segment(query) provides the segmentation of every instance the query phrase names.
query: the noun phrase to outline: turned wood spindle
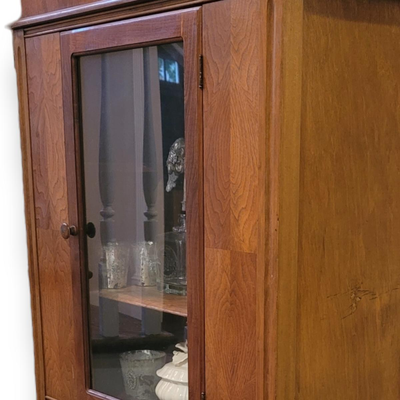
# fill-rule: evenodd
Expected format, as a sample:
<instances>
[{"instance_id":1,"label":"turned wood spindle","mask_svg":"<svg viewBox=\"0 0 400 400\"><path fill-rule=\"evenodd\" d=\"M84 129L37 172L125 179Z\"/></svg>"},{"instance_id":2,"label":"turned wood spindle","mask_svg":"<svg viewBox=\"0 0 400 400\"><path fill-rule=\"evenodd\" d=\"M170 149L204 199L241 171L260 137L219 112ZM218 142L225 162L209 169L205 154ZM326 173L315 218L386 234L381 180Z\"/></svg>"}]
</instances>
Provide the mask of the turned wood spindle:
<instances>
[{"instance_id":1,"label":"turned wood spindle","mask_svg":"<svg viewBox=\"0 0 400 400\"><path fill-rule=\"evenodd\" d=\"M157 187L158 183L155 129L154 109L155 105L155 100L152 95L154 91L151 72L151 48L145 48L143 52L144 70L144 126L143 149L143 187L145 200L147 209L144 214L147 219L144 223L144 236L146 241L156 241L158 219L157 218L158 214L156 207L157 199Z\"/></svg>"}]
</instances>

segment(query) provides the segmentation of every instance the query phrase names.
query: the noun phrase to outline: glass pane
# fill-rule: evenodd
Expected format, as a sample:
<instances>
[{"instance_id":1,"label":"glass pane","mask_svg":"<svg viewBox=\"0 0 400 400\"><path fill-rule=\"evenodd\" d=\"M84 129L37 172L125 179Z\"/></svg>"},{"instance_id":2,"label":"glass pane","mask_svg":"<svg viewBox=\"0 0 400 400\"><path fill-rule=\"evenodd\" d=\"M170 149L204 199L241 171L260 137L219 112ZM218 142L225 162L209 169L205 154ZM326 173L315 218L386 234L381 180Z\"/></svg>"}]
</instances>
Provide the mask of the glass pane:
<instances>
[{"instance_id":1,"label":"glass pane","mask_svg":"<svg viewBox=\"0 0 400 400\"><path fill-rule=\"evenodd\" d=\"M169 59L165 60L166 75L166 79L168 82L179 83L179 72L178 63L175 61Z\"/></svg>"},{"instance_id":2,"label":"glass pane","mask_svg":"<svg viewBox=\"0 0 400 400\"><path fill-rule=\"evenodd\" d=\"M165 80L165 74L164 65L164 61L163 59L159 57L159 79L161 80Z\"/></svg>"},{"instance_id":3,"label":"glass pane","mask_svg":"<svg viewBox=\"0 0 400 400\"><path fill-rule=\"evenodd\" d=\"M123 400L155 400L164 398L163 393L173 387L180 399L187 399L187 320L185 170L183 59L183 43L168 44L80 57L80 79L85 215L87 227L87 267L94 274L88 283L91 357L91 388Z\"/></svg>"}]
</instances>

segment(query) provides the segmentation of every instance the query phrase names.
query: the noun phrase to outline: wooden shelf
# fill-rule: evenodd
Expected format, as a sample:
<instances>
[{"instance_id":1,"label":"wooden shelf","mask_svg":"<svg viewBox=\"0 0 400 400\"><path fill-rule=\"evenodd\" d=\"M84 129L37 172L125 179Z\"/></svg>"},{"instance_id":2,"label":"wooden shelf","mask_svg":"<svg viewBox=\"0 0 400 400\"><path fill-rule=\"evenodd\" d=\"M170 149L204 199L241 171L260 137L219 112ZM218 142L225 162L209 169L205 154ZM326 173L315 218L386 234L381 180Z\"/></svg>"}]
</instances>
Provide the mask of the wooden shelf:
<instances>
[{"instance_id":1,"label":"wooden shelf","mask_svg":"<svg viewBox=\"0 0 400 400\"><path fill-rule=\"evenodd\" d=\"M154 287L147 287L131 286L123 289L105 289L100 291L100 296L112 300L124 303L156 310L180 316L187 317L187 297L178 295L168 294L159 291Z\"/></svg>"}]
</instances>

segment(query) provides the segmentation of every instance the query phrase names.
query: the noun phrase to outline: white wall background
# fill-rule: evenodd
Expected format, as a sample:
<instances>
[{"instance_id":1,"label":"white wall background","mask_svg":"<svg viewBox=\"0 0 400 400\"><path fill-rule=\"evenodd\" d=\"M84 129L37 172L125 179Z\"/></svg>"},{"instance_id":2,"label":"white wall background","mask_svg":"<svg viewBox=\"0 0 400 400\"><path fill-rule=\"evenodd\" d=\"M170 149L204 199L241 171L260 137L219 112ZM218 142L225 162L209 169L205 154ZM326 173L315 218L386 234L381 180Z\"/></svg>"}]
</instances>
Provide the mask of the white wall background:
<instances>
[{"instance_id":1,"label":"white wall background","mask_svg":"<svg viewBox=\"0 0 400 400\"><path fill-rule=\"evenodd\" d=\"M23 200L22 176L18 115L16 76L14 70L12 48L12 37L11 32L6 26L20 17L20 0L11 0L2 4L0 16L0 132L0 286L0 391L2 399L27 400L35 399L34 367L29 288Z\"/></svg>"}]
</instances>

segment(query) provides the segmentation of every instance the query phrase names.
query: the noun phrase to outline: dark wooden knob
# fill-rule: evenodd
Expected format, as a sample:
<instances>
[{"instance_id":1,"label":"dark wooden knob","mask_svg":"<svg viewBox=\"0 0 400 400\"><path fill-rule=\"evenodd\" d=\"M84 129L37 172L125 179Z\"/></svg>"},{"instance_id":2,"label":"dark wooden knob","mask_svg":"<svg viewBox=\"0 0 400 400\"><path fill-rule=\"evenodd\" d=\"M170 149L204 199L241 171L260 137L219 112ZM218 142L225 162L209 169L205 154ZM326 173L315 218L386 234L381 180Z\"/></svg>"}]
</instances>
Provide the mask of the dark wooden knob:
<instances>
[{"instance_id":1,"label":"dark wooden knob","mask_svg":"<svg viewBox=\"0 0 400 400\"><path fill-rule=\"evenodd\" d=\"M78 233L77 227L73 225L71 226L70 227L67 223L63 223L61 226L60 230L61 234L64 239L69 239L70 236L76 236Z\"/></svg>"},{"instance_id":2,"label":"dark wooden knob","mask_svg":"<svg viewBox=\"0 0 400 400\"><path fill-rule=\"evenodd\" d=\"M86 226L86 235L90 238L94 238L96 235L96 229L95 225L91 222L89 222Z\"/></svg>"}]
</instances>

